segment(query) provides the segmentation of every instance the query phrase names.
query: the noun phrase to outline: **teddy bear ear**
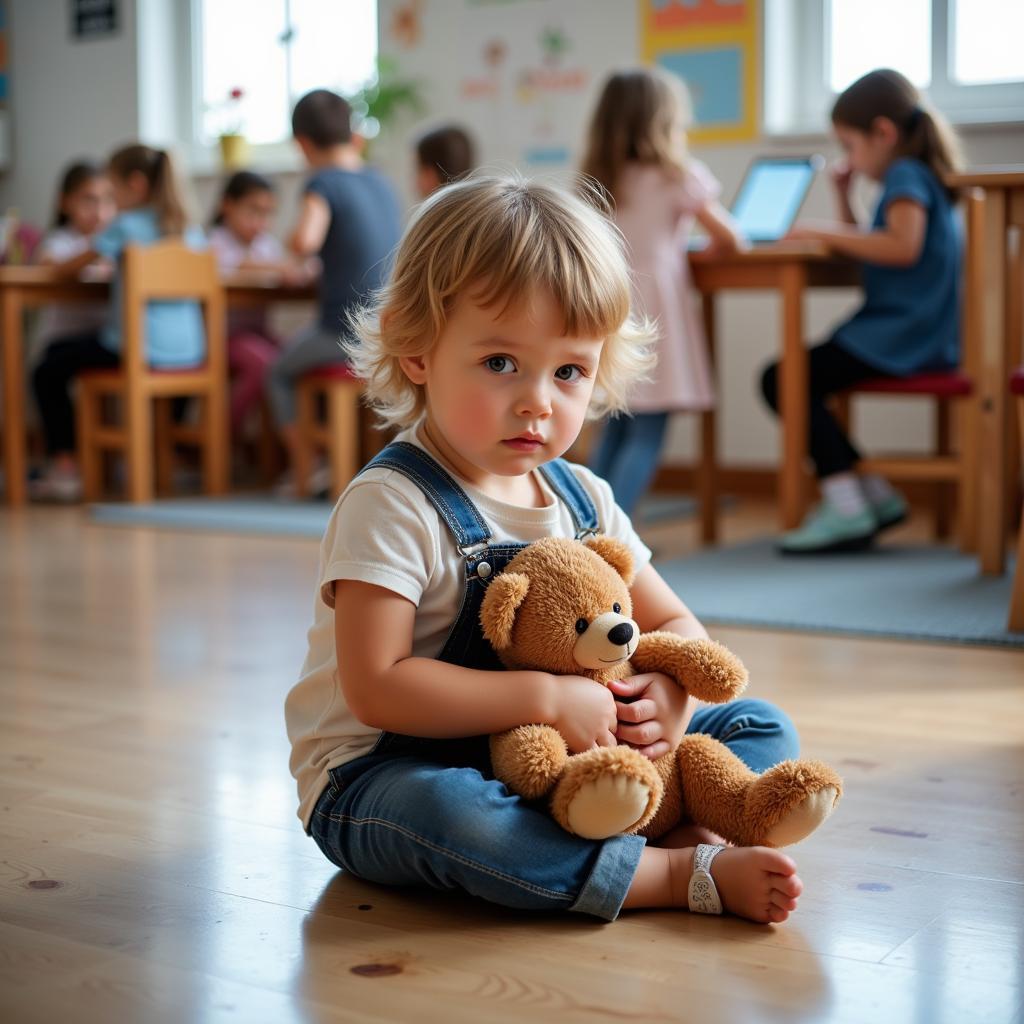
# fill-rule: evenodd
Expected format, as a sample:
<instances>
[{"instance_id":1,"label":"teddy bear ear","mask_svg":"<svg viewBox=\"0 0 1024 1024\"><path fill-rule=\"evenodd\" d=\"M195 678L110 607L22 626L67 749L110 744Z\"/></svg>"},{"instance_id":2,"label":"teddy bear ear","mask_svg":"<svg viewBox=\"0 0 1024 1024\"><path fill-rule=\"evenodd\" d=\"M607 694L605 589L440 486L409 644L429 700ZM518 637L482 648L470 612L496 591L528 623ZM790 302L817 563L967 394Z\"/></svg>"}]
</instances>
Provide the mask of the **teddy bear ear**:
<instances>
[{"instance_id":1,"label":"teddy bear ear","mask_svg":"<svg viewBox=\"0 0 1024 1024\"><path fill-rule=\"evenodd\" d=\"M598 535L587 539L584 543L616 570L623 579L627 586L632 585L634 578L634 565L632 556L630 551L624 543L606 535Z\"/></svg>"},{"instance_id":2,"label":"teddy bear ear","mask_svg":"<svg viewBox=\"0 0 1024 1024\"><path fill-rule=\"evenodd\" d=\"M496 651L507 649L511 644L511 636L517 612L527 594L529 587L529 578L523 573L505 572L496 577L489 585L481 607L481 624L484 635Z\"/></svg>"}]
</instances>

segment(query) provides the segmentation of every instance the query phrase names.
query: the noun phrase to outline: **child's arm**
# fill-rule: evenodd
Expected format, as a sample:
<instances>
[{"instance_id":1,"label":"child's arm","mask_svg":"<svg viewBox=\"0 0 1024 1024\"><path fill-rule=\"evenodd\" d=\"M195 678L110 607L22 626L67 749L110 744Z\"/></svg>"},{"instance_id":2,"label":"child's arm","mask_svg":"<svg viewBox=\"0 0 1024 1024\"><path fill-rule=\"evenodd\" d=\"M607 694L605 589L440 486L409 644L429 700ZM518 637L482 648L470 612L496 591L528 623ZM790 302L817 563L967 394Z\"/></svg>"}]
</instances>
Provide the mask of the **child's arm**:
<instances>
[{"instance_id":1,"label":"child's arm","mask_svg":"<svg viewBox=\"0 0 1024 1024\"><path fill-rule=\"evenodd\" d=\"M675 680L662 673L645 673L611 684L616 696L637 698L632 704L618 704L619 725L616 734L619 741L633 746L645 756L654 760L678 746L695 711L703 705L695 698L690 698ZM651 565L647 564L637 575L632 587L633 615L642 632L669 631L688 639L709 638L705 628Z\"/></svg>"},{"instance_id":2,"label":"child's arm","mask_svg":"<svg viewBox=\"0 0 1024 1024\"><path fill-rule=\"evenodd\" d=\"M524 724L549 724L558 729L572 752L615 744L616 706L609 690L587 678L526 671L480 671L411 655L415 605L404 597L376 585L354 581L337 581L334 586L335 632L339 681L346 701L353 714L366 725L399 734L439 738L462 737L500 732Z\"/></svg>"},{"instance_id":3,"label":"child's arm","mask_svg":"<svg viewBox=\"0 0 1024 1024\"><path fill-rule=\"evenodd\" d=\"M317 254L322 247L330 225L330 208L323 197L313 192L308 192L303 195L298 221L288 241L288 247L293 253L301 258Z\"/></svg>"},{"instance_id":4,"label":"child's arm","mask_svg":"<svg viewBox=\"0 0 1024 1024\"><path fill-rule=\"evenodd\" d=\"M787 237L792 239L819 241L835 251L861 261L881 265L906 267L917 262L923 245L927 226L927 213L922 205L912 199L898 198L886 206L884 227L866 232L853 225L816 226L812 225L796 226Z\"/></svg>"},{"instance_id":5,"label":"child's arm","mask_svg":"<svg viewBox=\"0 0 1024 1024\"><path fill-rule=\"evenodd\" d=\"M722 204L716 200L710 200L696 211L696 219L708 234L712 249L719 252L735 252L746 247L746 242L732 217Z\"/></svg>"},{"instance_id":6,"label":"child's arm","mask_svg":"<svg viewBox=\"0 0 1024 1024\"><path fill-rule=\"evenodd\" d=\"M78 276L83 269L90 264L102 258L99 252L90 249L80 254L67 260L60 261L43 259L42 263L53 267L59 277L64 278L70 278Z\"/></svg>"}]
</instances>

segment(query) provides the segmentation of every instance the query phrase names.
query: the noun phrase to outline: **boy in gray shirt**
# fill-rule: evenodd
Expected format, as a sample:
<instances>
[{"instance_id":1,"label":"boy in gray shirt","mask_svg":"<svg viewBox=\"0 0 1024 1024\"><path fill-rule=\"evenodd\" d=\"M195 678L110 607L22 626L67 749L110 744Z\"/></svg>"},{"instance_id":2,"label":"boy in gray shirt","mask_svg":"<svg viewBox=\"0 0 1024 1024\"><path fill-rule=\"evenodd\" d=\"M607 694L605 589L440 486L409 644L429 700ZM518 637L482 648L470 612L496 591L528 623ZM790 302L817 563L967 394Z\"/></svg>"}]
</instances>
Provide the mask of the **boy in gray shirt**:
<instances>
[{"instance_id":1,"label":"boy in gray shirt","mask_svg":"<svg viewBox=\"0 0 1024 1024\"><path fill-rule=\"evenodd\" d=\"M299 335L283 352L268 372L267 391L291 466L294 462L296 443L296 409L295 386L298 378L313 368L345 361L339 341L346 330L346 313L384 283L390 268L391 256L402 232L399 202L391 185L380 172L364 164L351 134L351 107L342 97L323 89L310 92L297 101L292 117L293 135L312 173L305 186L297 224L288 245L299 258L318 255L321 263L318 322Z\"/></svg>"}]
</instances>

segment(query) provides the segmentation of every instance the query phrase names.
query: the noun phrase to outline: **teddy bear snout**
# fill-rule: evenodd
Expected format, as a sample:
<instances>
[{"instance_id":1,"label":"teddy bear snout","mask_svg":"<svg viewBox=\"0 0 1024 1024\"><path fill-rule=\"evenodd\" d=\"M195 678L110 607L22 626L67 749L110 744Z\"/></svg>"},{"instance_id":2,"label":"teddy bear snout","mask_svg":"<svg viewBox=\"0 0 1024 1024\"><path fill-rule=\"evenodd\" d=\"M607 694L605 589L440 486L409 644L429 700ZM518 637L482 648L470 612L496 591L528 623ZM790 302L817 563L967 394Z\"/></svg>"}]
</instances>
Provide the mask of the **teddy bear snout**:
<instances>
[{"instance_id":1,"label":"teddy bear snout","mask_svg":"<svg viewBox=\"0 0 1024 1024\"><path fill-rule=\"evenodd\" d=\"M629 659L635 653L640 634L636 623L625 616L614 612L607 612L598 616L590 622L587 629L579 637L573 649L573 657L578 665L591 669L604 669Z\"/></svg>"},{"instance_id":2,"label":"teddy bear snout","mask_svg":"<svg viewBox=\"0 0 1024 1024\"><path fill-rule=\"evenodd\" d=\"M633 626L628 622L623 622L610 629L607 635L610 642L617 645L623 645L628 644L634 634Z\"/></svg>"}]
</instances>

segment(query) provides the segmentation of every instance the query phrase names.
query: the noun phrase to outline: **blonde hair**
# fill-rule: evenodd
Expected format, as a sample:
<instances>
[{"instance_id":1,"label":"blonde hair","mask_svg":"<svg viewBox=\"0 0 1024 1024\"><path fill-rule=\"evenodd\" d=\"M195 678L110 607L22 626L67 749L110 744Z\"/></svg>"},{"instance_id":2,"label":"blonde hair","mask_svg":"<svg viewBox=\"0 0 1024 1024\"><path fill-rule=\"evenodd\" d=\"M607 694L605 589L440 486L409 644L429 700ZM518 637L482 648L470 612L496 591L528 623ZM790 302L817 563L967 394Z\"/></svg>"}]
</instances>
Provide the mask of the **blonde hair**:
<instances>
[{"instance_id":1,"label":"blonde hair","mask_svg":"<svg viewBox=\"0 0 1024 1024\"><path fill-rule=\"evenodd\" d=\"M400 358L427 354L441 335L455 299L469 291L484 308L501 303L503 311L538 288L547 288L562 311L566 336L604 338L589 416L625 410L627 388L647 371L655 361L648 350L655 333L649 322L637 323L630 317L630 283L621 237L608 218L584 200L550 185L517 177L474 176L441 189L422 204L403 236L389 282L378 292L372 304L354 312L350 322L357 340L345 346L356 374L364 380L367 399L386 423L407 427L417 420L425 407L424 388L411 382L400 365Z\"/></svg>"},{"instance_id":2,"label":"blonde hair","mask_svg":"<svg viewBox=\"0 0 1024 1024\"><path fill-rule=\"evenodd\" d=\"M108 161L110 172L125 181L136 172L145 175L149 188L148 205L155 210L161 231L166 236L176 236L182 234L190 219L184 190L171 157L167 151L142 144L134 144L120 148L112 154Z\"/></svg>"},{"instance_id":3,"label":"blonde hair","mask_svg":"<svg viewBox=\"0 0 1024 1024\"><path fill-rule=\"evenodd\" d=\"M656 68L642 68L612 74L605 84L590 122L585 153L581 167L582 173L594 179L614 198L622 169L628 162L656 166L672 177L681 177L686 166L685 132L692 119L690 98L685 84L676 76Z\"/></svg>"}]
</instances>

